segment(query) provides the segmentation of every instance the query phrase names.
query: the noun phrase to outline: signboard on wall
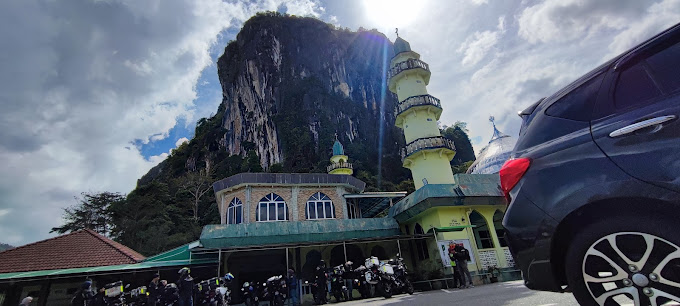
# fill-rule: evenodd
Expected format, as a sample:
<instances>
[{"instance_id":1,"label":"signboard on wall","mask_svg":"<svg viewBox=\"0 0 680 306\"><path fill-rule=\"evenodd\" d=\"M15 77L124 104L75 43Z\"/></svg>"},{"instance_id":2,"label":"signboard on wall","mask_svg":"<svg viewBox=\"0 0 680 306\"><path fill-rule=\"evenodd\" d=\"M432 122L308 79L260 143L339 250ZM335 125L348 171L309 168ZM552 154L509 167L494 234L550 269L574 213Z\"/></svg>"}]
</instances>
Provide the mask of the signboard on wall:
<instances>
[{"instance_id":1,"label":"signboard on wall","mask_svg":"<svg viewBox=\"0 0 680 306\"><path fill-rule=\"evenodd\" d=\"M455 240L441 240L437 242L438 246L438 250L443 263L444 267L450 267L451 264L448 252L450 242L455 244L462 243L465 248L467 249L470 254L471 261L469 263L473 265L475 264L475 259L473 250L470 243L469 239L459 239Z\"/></svg>"}]
</instances>

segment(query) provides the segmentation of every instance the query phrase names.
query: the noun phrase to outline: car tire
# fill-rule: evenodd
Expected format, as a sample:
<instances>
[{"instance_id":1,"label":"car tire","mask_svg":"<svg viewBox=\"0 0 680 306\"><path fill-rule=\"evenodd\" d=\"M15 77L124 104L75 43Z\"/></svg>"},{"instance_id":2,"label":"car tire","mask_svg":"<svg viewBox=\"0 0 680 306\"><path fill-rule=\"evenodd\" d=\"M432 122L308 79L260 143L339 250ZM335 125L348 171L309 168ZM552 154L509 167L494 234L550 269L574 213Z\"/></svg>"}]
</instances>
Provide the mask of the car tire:
<instances>
[{"instance_id":1,"label":"car tire","mask_svg":"<svg viewBox=\"0 0 680 306\"><path fill-rule=\"evenodd\" d=\"M620 302L624 303L633 302L637 305L661 305L666 301L680 301L680 238L674 225L678 222L669 218L641 216L611 216L603 221L586 226L573 239L566 255L565 266L568 284L578 302L582 305L615 305ZM623 301L627 297L629 301Z\"/></svg>"}]
</instances>

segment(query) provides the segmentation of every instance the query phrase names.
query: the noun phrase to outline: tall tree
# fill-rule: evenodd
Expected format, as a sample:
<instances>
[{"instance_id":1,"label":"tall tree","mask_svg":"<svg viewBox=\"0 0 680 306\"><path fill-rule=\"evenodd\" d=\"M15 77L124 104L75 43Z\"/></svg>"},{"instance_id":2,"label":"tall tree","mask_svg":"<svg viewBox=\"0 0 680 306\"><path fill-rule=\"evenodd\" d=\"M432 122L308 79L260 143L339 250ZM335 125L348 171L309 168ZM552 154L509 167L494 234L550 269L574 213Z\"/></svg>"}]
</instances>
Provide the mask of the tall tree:
<instances>
[{"instance_id":1,"label":"tall tree","mask_svg":"<svg viewBox=\"0 0 680 306\"><path fill-rule=\"evenodd\" d=\"M119 193L106 192L96 193L87 193L83 192L80 197L75 197L77 203L70 207L64 208L63 218L65 222L62 226L52 228L50 233L55 232L61 234L75 231L87 228L104 235L109 235L112 228L112 215L109 208L113 205L125 201L125 197Z\"/></svg>"},{"instance_id":2,"label":"tall tree","mask_svg":"<svg viewBox=\"0 0 680 306\"><path fill-rule=\"evenodd\" d=\"M207 167L206 169L198 171L188 172L184 176L180 177L178 185L180 190L187 192L191 195L192 207L194 222L198 222L199 218L198 213L201 200L206 193L212 191L212 177L210 167Z\"/></svg>"}]
</instances>

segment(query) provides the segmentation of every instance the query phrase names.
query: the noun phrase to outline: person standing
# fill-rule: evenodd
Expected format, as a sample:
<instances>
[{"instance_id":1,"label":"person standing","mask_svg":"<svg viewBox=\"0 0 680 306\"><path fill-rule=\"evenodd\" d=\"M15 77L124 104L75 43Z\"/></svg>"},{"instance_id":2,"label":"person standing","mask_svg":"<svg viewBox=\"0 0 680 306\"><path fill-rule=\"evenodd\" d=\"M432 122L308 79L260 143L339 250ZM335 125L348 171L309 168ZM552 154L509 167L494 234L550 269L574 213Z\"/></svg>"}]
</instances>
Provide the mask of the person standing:
<instances>
[{"instance_id":1,"label":"person standing","mask_svg":"<svg viewBox=\"0 0 680 306\"><path fill-rule=\"evenodd\" d=\"M151 306L155 306L157 303L160 296L161 290L159 281L160 277L159 273L154 273L153 277L150 283L147 288L148 292L148 300L147 305Z\"/></svg>"},{"instance_id":2,"label":"person standing","mask_svg":"<svg viewBox=\"0 0 680 306\"><path fill-rule=\"evenodd\" d=\"M467 288L471 288L474 287L470 273L467 266L467 261L471 260L469 252L463 245L464 244L460 243L454 249L454 256L456 260L456 265L463 281L463 286L467 281L468 285Z\"/></svg>"},{"instance_id":3,"label":"person standing","mask_svg":"<svg viewBox=\"0 0 680 306\"><path fill-rule=\"evenodd\" d=\"M94 297L94 294L91 289L92 281L88 279L81 286L81 287L75 294L71 301L71 306L90 306Z\"/></svg>"},{"instance_id":4,"label":"person standing","mask_svg":"<svg viewBox=\"0 0 680 306\"><path fill-rule=\"evenodd\" d=\"M315 272L317 289L316 291L317 297L317 304L328 304L327 295L328 290L327 285L327 271L326 266L324 260L320 260L319 264L316 269L316 274Z\"/></svg>"},{"instance_id":5,"label":"person standing","mask_svg":"<svg viewBox=\"0 0 680 306\"><path fill-rule=\"evenodd\" d=\"M298 280L295 274L294 268L293 270L292 268L288 270L288 277L287 282L289 290L289 295L291 299L292 305L295 306L300 305L300 298L299 294L300 294L298 286Z\"/></svg>"},{"instance_id":6,"label":"person standing","mask_svg":"<svg viewBox=\"0 0 680 306\"><path fill-rule=\"evenodd\" d=\"M194 284L193 279L190 275L190 269L187 267L185 267L179 270L180 277L178 281L177 286L179 290L179 295L178 306L193 306L193 296Z\"/></svg>"},{"instance_id":7,"label":"person standing","mask_svg":"<svg viewBox=\"0 0 680 306\"><path fill-rule=\"evenodd\" d=\"M343 279L344 277L345 285L347 288L348 296L345 298L350 301L353 300L353 284L355 276L355 274L353 270L353 262L351 261L347 261L344 266Z\"/></svg>"},{"instance_id":8,"label":"person standing","mask_svg":"<svg viewBox=\"0 0 680 306\"><path fill-rule=\"evenodd\" d=\"M452 249L450 249L449 255L451 267L452 267L454 283L454 287L457 288L463 288L464 284L464 283L459 272L457 267L455 255L455 251Z\"/></svg>"}]
</instances>

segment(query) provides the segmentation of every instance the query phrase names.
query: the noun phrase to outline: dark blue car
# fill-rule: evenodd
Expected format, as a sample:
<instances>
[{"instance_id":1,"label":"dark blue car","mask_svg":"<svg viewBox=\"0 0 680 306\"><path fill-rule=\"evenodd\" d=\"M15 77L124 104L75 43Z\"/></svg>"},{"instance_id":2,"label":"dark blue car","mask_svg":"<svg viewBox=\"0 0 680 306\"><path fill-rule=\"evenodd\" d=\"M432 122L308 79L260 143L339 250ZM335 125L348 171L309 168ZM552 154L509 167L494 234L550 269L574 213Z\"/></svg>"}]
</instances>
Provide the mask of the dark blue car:
<instances>
[{"instance_id":1,"label":"dark blue car","mask_svg":"<svg viewBox=\"0 0 680 306\"><path fill-rule=\"evenodd\" d=\"M532 289L562 292L572 292L581 305L661 305L671 301L680 302L680 23L588 73L565 88L520 112L523 122L512 159L506 162L500 172L502 188L510 202L504 220L509 246L522 273L526 286Z\"/></svg>"}]
</instances>

